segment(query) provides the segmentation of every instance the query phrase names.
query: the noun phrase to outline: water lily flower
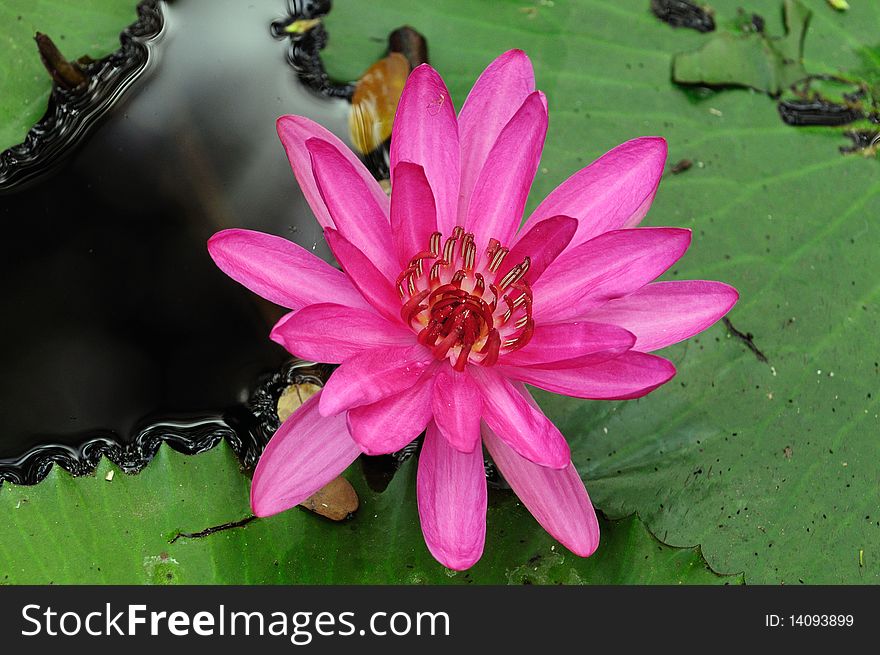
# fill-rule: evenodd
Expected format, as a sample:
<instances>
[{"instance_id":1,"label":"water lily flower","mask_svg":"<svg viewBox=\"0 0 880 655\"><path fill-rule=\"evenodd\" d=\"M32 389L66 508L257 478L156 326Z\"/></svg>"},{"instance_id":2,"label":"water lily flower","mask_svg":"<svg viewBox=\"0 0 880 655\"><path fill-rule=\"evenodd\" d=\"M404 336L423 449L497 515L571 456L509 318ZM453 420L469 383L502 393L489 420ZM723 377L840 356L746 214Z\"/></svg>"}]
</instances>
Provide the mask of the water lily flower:
<instances>
[{"instance_id":1,"label":"water lily flower","mask_svg":"<svg viewBox=\"0 0 880 655\"><path fill-rule=\"evenodd\" d=\"M295 175L342 270L338 270L297 245L280 237L241 229L224 230L210 238L209 253L225 273L259 295L291 310L273 329L270 337L298 357L339 365L322 390L283 423L266 448L254 474L250 500L256 516L268 516L296 505L344 471L361 454L394 453L425 431L418 464L417 495L421 526L429 551L446 567L461 570L475 564L484 549L487 493L483 445L523 504L551 535L577 555L588 556L596 550L600 536L595 512L562 434L538 407L525 385L585 399L629 399L643 396L671 379L676 372L670 361L647 353L687 338L714 324L738 299L733 287L710 281L652 282L682 256L692 239L689 229L638 226L654 198L666 159L666 141L656 137L637 138L618 146L559 185L522 224L526 200L539 163L548 124L547 99L535 89L532 67L524 52L512 50L497 58L479 77L457 116L445 84L433 68L422 64L408 77L394 120L390 153L391 191L390 200L355 155L329 131L301 116L283 116L276 125Z\"/></svg>"}]
</instances>

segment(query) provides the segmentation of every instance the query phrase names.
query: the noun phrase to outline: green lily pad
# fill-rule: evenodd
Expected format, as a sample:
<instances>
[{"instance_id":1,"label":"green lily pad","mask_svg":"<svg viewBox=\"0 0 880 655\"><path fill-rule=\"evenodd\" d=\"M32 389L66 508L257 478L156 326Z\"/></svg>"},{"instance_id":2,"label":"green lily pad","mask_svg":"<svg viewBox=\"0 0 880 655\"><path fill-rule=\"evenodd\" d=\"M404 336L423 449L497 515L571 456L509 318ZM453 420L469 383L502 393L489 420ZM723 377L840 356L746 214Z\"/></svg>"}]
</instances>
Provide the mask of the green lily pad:
<instances>
[{"instance_id":1,"label":"green lily pad","mask_svg":"<svg viewBox=\"0 0 880 655\"><path fill-rule=\"evenodd\" d=\"M785 0L783 4L785 35L776 38L754 28L739 34L727 31L720 31L697 51L679 54L673 60L672 77L677 83L717 86L744 86L778 96L785 88L807 75L802 63L804 40L812 13L798 0Z\"/></svg>"},{"instance_id":2,"label":"green lily pad","mask_svg":"<svg viewBox=\"0 0 880 655\"><path fill-rule=\"evenodd\" d=\"M390 0L365 11L356 2L338 0L326 22L331 38L324 57L333 76L351 78L382 50L380 37L403 22L427 34L433 64L445 78L458 108L480 70L503 50L517 46L529 52L550 107L550 131L529 206L533 206L571 173L620 142L639 135L658 134L668 138L671 163L690 158L695 166L665 179L645 224L690 227L695 234L692 249L666 277L719 279L737 286L742 298L729 317L739 333L752 333L754 344L769 360L765 364L721 323L693 340L665 350L680 370L675 380L642 400L616 403L588 402L541 394L538 399L572 442L575 460L598 507L614 518L637 512L660 541L679 546L698 544L716 571L744 571L746 583L875 583L880 581L880 439L880 362L875 346L880 294L874 271L880 270L880 185L876 160L839 154L836 131L784 126L770 97L743 89L718 92L696 102L669 80L673 54L696 49L712 36L672 29L655 19L641 0L477 4L455 0L418 3ZM804 66L809 71L835 73L864 67L880 16L879 3L854 3L847 13L834 12L821 0L803 2L814 14L804 44ZM748 2L747 10L765 15L769 34L783 34L778 0ZM715 16L734 16L743 0L715 0Z\"/></svg>"},{"instance_id":3,"label":"green lily pad","mask_svg":"<svg viewBox=\"0 0 880 655\"><path fill-rule=\"evenodd\" d=\"M675 549L656 542L635 517L600 523L605 540L596 555L586 560L573 555L544 533L510 492L498 491L490 495L488 542L483 560L466 573L446 570L431 557L422 541L415 501L415 461L409 460L382 494L369 491L356 464L347 474L361 497L361 510L345 522L335 523L299 508L198 537L181 536L249 518L248 479L241 471L234 455L225 442L207 453L187 457L163 445L152 463L140 475L126 475L104 459L93 476L74 478L56 467L44 481L32 488L5 484L0 489L0 583L19 584L111 583L115 584L412 583L467 583L736 584L742 577L717 575L707 567L697 548Z\"/></svg>"},{"instance_id":4,"label":"green lily pad","mask_svg":"<svg viewBox=\"0 0 880 655\"><path fill-rule=\"evenodd\" d=\"M135 2L131 0L79 0L75 2L60 0L6 0L0 6L0 22L4 27L0 40L0 61L4 62L0 70L0 151L23 142L28 131L45 113L53 81L42 65L33 37L37 31L49 34L69 61L86 55L98 59L118 49L120 33L136 19Z\"/></svg>"}]
</instances>

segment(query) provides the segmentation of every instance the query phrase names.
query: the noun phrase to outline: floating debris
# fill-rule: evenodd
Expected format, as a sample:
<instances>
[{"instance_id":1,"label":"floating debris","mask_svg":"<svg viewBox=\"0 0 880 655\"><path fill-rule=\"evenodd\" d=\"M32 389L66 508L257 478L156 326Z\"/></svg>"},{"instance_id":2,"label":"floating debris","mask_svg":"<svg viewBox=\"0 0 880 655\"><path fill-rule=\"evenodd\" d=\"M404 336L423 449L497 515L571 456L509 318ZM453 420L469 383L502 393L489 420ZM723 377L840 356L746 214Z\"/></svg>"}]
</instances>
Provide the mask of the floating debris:
<instances>
[{"instance_id":1,"label":"floating debris","mask_svg":"<svg viewBox=\"0 0 880 655\"><path fill-rule=\"evenodd\" d=\"M849 154L860 153L866 156L876 156L880 147L880 131L874 130L850 130L844 132L844 136L848 137L852 143L848 146L841 146L839 150L843 154Z\"/></svg>"},{"instance_id":2,"label":"floating debris","mask_svg":"<svg viewBox=\"0 0 880 655\"><path fill-rule=\"evenodd\" d=\"M320 18L315 18L311 19L306 19L294 20L283 27L283 33L290 34L302 34L318 26L322 22Z\"/></svg>"},{"instance_id":3,"label":"floating debris","mask_svg":"<svg viewBox=\"0 0 880 655\"><path fill-rule=\"evenodd\" d=\"M266 444L280 425L283 419L278 415L283 411L280 400L286 391L295 395L299 392L300 396L311 388L320 389L329 377L336 366L314 363L296 359L288 362L274 373L265 377L260 381L247 402L248 413L256 417L256 423L253 427L257 432L255 440ZM292 387L300 391L290 391ZM304 402L309 397L302 397Z\"/></svg>"},{"instance_id":4,"label":"floating debris","mask_svg":"<svg viewBox=\"0 0 880 655\"><path fill-rule=\"evenodd\" d=\"M832 75L809 75L790 86L790 92L793 97L782 99L778 105L780 116L785 123L794 126L840 126L877 116L876 100L867 83Z\"/></svg>"},{"instance_id":5,"label":"floating debris","mask_svg":"<svg viewBox=\"0 0 880 655\"><path fill-rule=\"evenodd\" d=\"M390 140L394 117L403 88L411 70L428 60L427 44L425 38L411 27L405 26L395 30L389 35L387 55L370 66L357 82L351 98L351 112L349 116L349 126L353 144L370 170L381 181L390 178L386 156L390 148Z\"/></svg>"},{"instance_id":6,"label":"floating debris","mask_svg":"<svg viewBox=\"0 0 880 655\"><path fill-rule=\"evenodd\" d=\"M682 159L672 165L669 172L673 175L677 175L687 171L692 168L694 162L690 159Z\"/></svg>"},{"instance_id":7,"label":"floating debris","mask_svg":"<svg viewBox=\"0 0 880 655\"><path fill-rule=\"evenodd\" d=\"M379 148L391 137L393 120L402 91L411 69L406 57L402 53L392 52L368 68L356 84L349 116L349 127L354 146L361 155L367 155Z\"/></svg>"},{"instance_id":8,"label":"floating debris","mask_svg":"<svg viewBox=\"0 0 880 655\"><path fill-rule=\"evenodd\" d=\"M279 397L276 405L278 417L283 423L293 412L301 406L312 396L319 392L321 387L311 382L293 383L285 389Z\"/></svg>"},{"instance_id":9,"label":"floating debris","mask_svg":"<svg viewBox=\"0 0 880 655\"><path fill-rule=\"evenodd\" d=\"M651 12L660 20L676 28L680 27L693 29L705 33L715 30L715 24L714 19L710 11L687 0L651 0Z\"/></svg>"},{"instance_id":10,"label":"floating debris","mask_svg":"<svg viewBox=\"0 0 880 655\"><path fill-rule=\"evenodd\" d=\"M749 350L753 353L760 362L765 363L769 363L768 359L764 353L758 348L754 342L754 335L750 332L743 332L736 328L727 316L722 318L723 323L728 330L730 335L744 343Z\"/></svg>"},{"instance_id":11,"label":"floating debris","mask_svg":"<svg viewBox=\"0 0 880 655\"><path fill-rule=\"evenodd\" d=\"M344 477L337 477L300 504L301 506L313 512L335 521L342 521L354 514L359 507L359 499L356 492L350 483Z\"/></svg>"},{"instance_id":12,"label":"floating debris","mask_svg":"<svg viewBox=\"0 0 880 655\"><path fill-rule=\"evenodd\" d=\"M411 69L415 68L422 63L429 63L427 42L424 36L412 27L408 26L403 26L390 33L388 40L388 49L389 53L399 53L404 56L407 60Z\"/></svg>"},{"instance_id":13,"label":"floating debris","mask_svg":"<svg viewBox=\"0 0 880 655\"><path fill-rule=\"evenodd\" d=\"M251 515L239 520L225 523L218 525L209 527L197 532L192 533L179 531L169 540L168 544L175 544L180 538L191 539L203 538L223 531L244 527L258 518ZM161 553L160 556L163 560L169 559L167 553Z\"/></svg>"},{"instance_id":14,"label":"floating debris","mask_svg":"<svg viewBox=\"0 0 880 655\"><path fill-rule=\"evenodd\" d=\"M782 0L785 36L766 35L764 17L739 10L735 30L718 33L696 51L677 54L673 60L673 81L689 89L745 87L764 92L776 99L779 116L785 124L796 127L837 127L865 121L880 125L880 92L870 80L874 79L872 72L862 71L849 76L822 74L808 74L802 63L804 41L812 13L800 0ZM858 152L870 157L877 154L876 130L860 129L845 133L853 143L839 149L844 154ZM718 117L722 114L716 109L710 107L709 112Z\"/></svg>"},{"instance_id":15,"label":"floating debris","mask_svg":"<svg viewBox=\"0 0 880 655\"><path fill-rule=\"evenodd\" d=\"M764 33L766 24L765 20L762 15L752 13L748 20L748 22L742 26L743 29L753 31L760 34Z\"/></svg>"},{"instance_id":16,"label":"floating debris","mask_svg":"<svg viewBox=\"0 0 880 655\"><path fill-rule=\"evenodd\" d=\"M88 76L78 62L71 62L66 59L49 36L38 31L34 38L37 45L42 63L57 85L69 90L80 89L88 83ZM91 63L91 59L85 59L82 63Z\"/></svg>"},{"instance_id":17,"label":"floating debris","mask_svg":"<svg viewBox=\"0 0 880 655\"><path fill-rule=\"evenodd\" d=\"M776 38L765 33L763 18L753 15L740 20L740 33L725 31L717 33L699 50L677 54L673 60L673 81L679 84L715 87L740 87L753 88L776 97L792 84L806 76L802 62L804 37L813 13L797 0L783 0L785 34Z\"/></svg>"},{"instance_id":18,"label":"floating debris","mask_svg":"<svg viewBox=\"0 0 880 655\"><path fill-rule=\"evenodd\" d=\"M864 112L856 108L834 103L824 98L817 98L809 101L795 101L783 100L778 103L778 110L781 118L786 124L794 126L836 126L845 125L864 118Z\"/></svg>"}]
</instances>

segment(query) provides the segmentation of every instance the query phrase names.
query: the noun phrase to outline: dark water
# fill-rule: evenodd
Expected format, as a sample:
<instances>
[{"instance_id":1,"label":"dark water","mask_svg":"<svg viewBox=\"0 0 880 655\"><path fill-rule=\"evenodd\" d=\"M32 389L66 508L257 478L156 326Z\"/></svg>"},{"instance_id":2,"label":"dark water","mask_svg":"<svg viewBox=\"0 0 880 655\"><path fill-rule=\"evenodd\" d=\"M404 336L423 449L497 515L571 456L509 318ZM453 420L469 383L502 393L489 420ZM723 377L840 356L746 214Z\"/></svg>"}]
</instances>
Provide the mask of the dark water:
<instances>
[{"instance_id":1,"label":"dark water","mask_svg":"<svg viewBox=\"0 0 880 655\"><path fill-rule=\"evenodd\" d=\"M318 98L303 90L286 59L287 44L270 36L270 24L288 13L285 1L179 0L162 7L166 26L155 42L149 68L64 166L34 186L0 195L0 216L4 229L0 281L5 309L0 327L0 469L36 445L54 444L63 450L97 437L129 444L146 434L200 432L208 440L228 432L246 418L244 404L262 377L277 370L288 356L266 337L279 309L262 303L215 268L204 246L211 233L226 227L246 227L283 235L328 258L322 237L298 189L274 130L275 117L285 113L306 114L342 136L346 123L347 104Z\"/></svg>"}]
</instances>

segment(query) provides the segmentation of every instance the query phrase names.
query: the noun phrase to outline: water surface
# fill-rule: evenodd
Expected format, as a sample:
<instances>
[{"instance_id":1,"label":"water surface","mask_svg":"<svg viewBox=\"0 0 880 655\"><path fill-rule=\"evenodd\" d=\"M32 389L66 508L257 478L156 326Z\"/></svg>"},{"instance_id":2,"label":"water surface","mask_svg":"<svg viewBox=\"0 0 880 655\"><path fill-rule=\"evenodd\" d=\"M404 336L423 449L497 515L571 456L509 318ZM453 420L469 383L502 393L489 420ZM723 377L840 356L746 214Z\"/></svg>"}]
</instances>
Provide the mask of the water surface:
<instances>
[{"instance_id":1,"label":"water surface","mask_svg":"<svg viewBox=\"0 0 880 655\"><path fill-rule=\"evenodd\" d=\"M273 125L279 114L306 114L342 136L346 126L346 103L317 98L301 87L286 58L287 43L271 37L270 24L288 13L285 1L179 0L162 7L166 21L145 74L60 169L31 187L0 195L0 215L5 231L0 280L6 308L0 328L0 354L4 363L0 384L0 464L39 444L77 445L99 435L127 442L150 428L167 423L204 426L240 410L262 375L276 371L288 356L266 337L280 310L259 300L222 274L208 258L204 243L213 232L226 227L246 227L283 235L329 259L323 238L294 180Z\"/></svg>"}]
</instances>

